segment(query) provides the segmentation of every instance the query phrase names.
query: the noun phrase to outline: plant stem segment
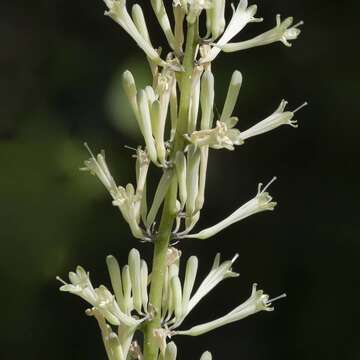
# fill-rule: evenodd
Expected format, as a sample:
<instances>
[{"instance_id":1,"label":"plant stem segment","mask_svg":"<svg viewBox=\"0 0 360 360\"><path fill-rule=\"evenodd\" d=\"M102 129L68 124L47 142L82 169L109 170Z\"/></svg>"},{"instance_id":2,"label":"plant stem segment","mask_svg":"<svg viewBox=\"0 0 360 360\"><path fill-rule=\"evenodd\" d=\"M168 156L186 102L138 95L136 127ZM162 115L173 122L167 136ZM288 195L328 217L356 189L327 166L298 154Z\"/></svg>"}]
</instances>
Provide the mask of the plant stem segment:
<instances>
[{"instance_id":1,"label":"plant stem segment","mask_svg":"<svg viewBox=\"0 0 360 360\"><path fill-rule=\"evenodd\" d=\"M166 267L166 256L174 221L176 214L177 184L176 172L173 173L170 186L166 196L162 213L158 234L155 242L153 258L152 273L149 302L153 307L155 311L154 319L150 321L146 326L144 334L144 356L145 360L156 360L158 356L159 347L153 335L153 330L160 327L162 294L164 278ZM170 158L174 157L177 151L182 151L184 147L184 141L183 134L187 132L188 117L191 94L192 73L194 65L196 28L194 24L190 24L188 27L185 53L183 63L184 71L181 77L180 88L180 101L178 125Z\"/></svg>"}]
</instances>

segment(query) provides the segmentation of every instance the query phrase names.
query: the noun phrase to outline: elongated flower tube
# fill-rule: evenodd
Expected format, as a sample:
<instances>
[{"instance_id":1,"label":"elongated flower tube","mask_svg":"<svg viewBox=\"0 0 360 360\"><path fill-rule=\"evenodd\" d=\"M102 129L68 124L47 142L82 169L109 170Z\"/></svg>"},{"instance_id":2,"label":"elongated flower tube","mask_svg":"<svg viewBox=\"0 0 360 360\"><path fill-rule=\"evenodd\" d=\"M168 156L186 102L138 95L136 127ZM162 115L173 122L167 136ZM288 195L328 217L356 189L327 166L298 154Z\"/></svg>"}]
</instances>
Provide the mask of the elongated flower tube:
<instances>
[{"instance_id":1,"label":"elongated flower tube","mask_svg":"<svg viewBox=\"0 0 360 360\"><path fill-rule=\"evenodd\" d=\"M234 37L248 24L252 22L260 22L264 19L254 17L257 11L257 6L255 5L248 7L248 0L240 0L237 7L232 9L234 10L233 15L227 27L222 35L218 41L214 46L206 57L200 59L200 63L205 63L213 61L217 56L220 52L222 47L225 45Z\"/></svg>"},{"instance_id":2,"label":"elongated flower tube","mask_svg":"<svg viewBox=\"0 0 360 360\"><path fill-rule=\"evenodd\" d=\"M226 23L225 18L225 8L226 0L218 0L212 2L212 6L210 10L211 12L211 21L210 28L208 28L208 32L211 32L211 38L213 41L215 40L224 32Z\"/></svg>"},{"instance_id":3,"label":"elongated flower tube","mask_svg":"<svg viewBox=\"0 0 360 360\"><path fill-rule=\"evenodd\" d=\"M132 74L129 70L127 70L123 73L122 78L122 82L124 91L128 99L130 105L132 109L139 126L139 127L142 133L144 131L141 127L141 122L139 116L139 109L137 99L137 89L136 85L135 80Z\"/></svg>"},{"instance_id":4,"label":"elongated flower tube","mask_svg":"<svg viewBox=\"0 0 360 360\"><path fill-rule=\"evenodd\" d=\"M176 153L175 163L178 182L179 188L179 196L181 204L181 208L182 210L185 206L187 199L187 185L186 181L187 177L187 171L186 158L184 154L184 153L180 151Z\"/></svg>"},{"instance_id":5,"label":"elongated flower tube","mask_svg":"<svg viewBox=\"0 0 360 360\"><path fill-rule=\"evenodd\" d=\"M172 335L179 335L198 336L213 330L217 328L228 324L234 322L241 320L249 316L261 311L272 311L275 309L271 305L273 301L286 296L285 294L280 296L275 299L269 299L268 295L264 294L262 290L257 290L257 284L254 284L253 286L251 295L249 299L224 316L210 322L195 326L188 330L182 331L174 331Z\"/></svg>"},{"instance_id":6,"label":"elongated flower tube","mask_svg":"<svg viewBox=\"0 0 360 360\"><path fill-rule=\"evenodd\" d=\"M145 19L141 6L138 4L134 4L132 8L132 18L136 27L143 38L152 46L152 45ZM156 75L158 67L156 62L154 62L148 55L147 58L151 71L154 77Z\"/></svg>"},{"instance_id":7,"label":"elongated flower tube","mask_svg":"<svg viewBox=\"0 0 360 360\"><path fill-rule=\"evenodd\" d=\"M134 306L135 310L139 313L141 313L142 304L141 285L141 278L140 261L141 263L139 251L135 249L132 249L129 254L128 260L130 273L130 277L132 285L133 297Z\"/></svg>"},{"instance_id":8,"label":"elongated flower tube","mask_svg":"<svg viewBox=\"0 0 360 360\"><path fill-rule=\"evenodd\" d=\"M301 30L297 27L303 25L303 20L293 25L293 18L289 17L282 21L279 13L276 17L276 26L272 29L249 40L240 42L233 43L229 43L220 48L225 52L232 52L270 44L276 42L281 41L286 47L290 47L293 45L288 41L297 39L301 32Z\"/></svg>"},{"instance_id":9,"label":"elongated flower tube","mask_svg":"<svg viewBox=\"0 0 360 360\"><path fill-rule=\"evenodd\" d=\"M220 121L224 122L225 121L232 116L236 103L238 98L242 83L242 75L240 71L234 71L229 86L227 95L222 112L220 119Z\"/></svg>"},{"instance_id":10,"label":"elongated flower tube","mask_svg":"<svg viewBox=\"0 0 360 360\"><path fill-rule=\"evenodd\" d=\"M306 102L293 111L284 111L288 101L282 100L279 106L275 111L275 112L265 119L247 130L240 133L241 139L245 141L247 139L254 136L268 132L282 125L289 125L295 128L299 127L298 126L297 121L293 119L295 113L307 105L307 102Z\"/></svg>"},{"instance_id":11,"label":"elongated flower tube","mask_svg":"<svg viewBox=\"0 0 360 360\"><path fill-rule=\"evenodd\" d=\"M201 84L200 101L202 117L201 118L201 130L206 130L211 128L213 119L214 95L215 97L214 86L214 77L210 69L207 69L204 73L201 79Z\"/></svg>"},{"instance_id":12,"label":"elongated flower tube","mask_svg":"<svg viewBox=\"0 0 360 360\"><path fill-rule=\"evenodd\" d=\"M166 155L165 138L164 140L166 122L172 89L173 88L174 76L173 72L170 72L165 68L162 73L158 75L156 92L157 92L159 100L153 104L153 116L154 120L153 125L153 130L156 148L158 157L161 164L166 168Z\"/></svg>"},{"instance_id":13,"label":"elongated flower tube","mask_svg":"<svg viewBox=\"0 0 360 360\"><path fill-rule=\"evenodd\" d=\"M243 205L237 210L225 219L213 226L203 230L198 233L194 234L188 234L177 236L180 238L194 238L203 240L211 237L215 235L227 227L252 215L260 212L269 210L273 211L277 203L276 202L272 202L272 198L266 190L276 178L274 178L261 190L262 185L261 182L258 186L258 191L255 197Z\"/></svg>"},{"instance_id":14,"label":"elongated flower tube","mask_svg":"<svg viewBox=\"0 0 360 360\"><path fill-rule=\"evenodd\" d=\"M187 191L186 212L186 227L190 226L192 221L195 210L195 204L196 198L198 194L199 177L200 155L200 151L194 147L190 147L187 157L186 184Z\"/></svg>"},{"instance_id":15,"label":"elongated flower tube","mask_svg":"<svg viewBox=\"0 0 360 360\"><path fill-rule=\"evenodd\" d=\"M141 124L140 129L144 138L149 157L153 163L157 163L157 154L154 140L152 131L151 118L148 101L148 97L145 90L140 90L137 96L137 99L139 107L139 117Z\"/></svg>"},{"instance_id":16,"label":"elongated flower tube","mask_svg":"<svg viewBox=\"0 0 360 360\"><path fill-rule=\"evenodd\" d=\"M151 0L151 4L153 8L155 14L162 29L171 48L174 49L175 47L175 41L173 33L167 13L164 5L163 0Z\"/></svg>"},{"instance_id":17,"label":"elongated flower tube","mask_svg":"<svg viewBox=\"0 0 360 360\"><path fill-rule=\"evenodd\" d=\"M104 13L107 15L120 25L133 39L137 44L146 54L150 59L159 65L163 66L167 66L166 62L161 59L158 53L147 40L141 34L135 25L127 10L126 5L126 0L104 0L109 10Z\"/></svg>"}]
</instances>

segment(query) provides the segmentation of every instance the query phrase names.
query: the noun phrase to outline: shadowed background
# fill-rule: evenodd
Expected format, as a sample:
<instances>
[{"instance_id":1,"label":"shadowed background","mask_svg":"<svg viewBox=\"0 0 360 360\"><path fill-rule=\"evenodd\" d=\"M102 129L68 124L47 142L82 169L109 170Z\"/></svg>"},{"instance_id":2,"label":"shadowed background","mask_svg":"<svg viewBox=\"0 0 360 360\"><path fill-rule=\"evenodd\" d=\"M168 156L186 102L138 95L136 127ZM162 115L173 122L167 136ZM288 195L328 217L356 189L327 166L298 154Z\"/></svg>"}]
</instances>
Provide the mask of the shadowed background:
<instances>
[{"instance_id":1,"label":"shadowed background","mask_svg":"<svg viewBox=\"0 0 360 360\"><path fill-rule=\"evenodd\" d=\"M262 313L197 338L177 338L180 359L197 359L204 350L211 350L215 360L228 358L252 360L269 359L355 359L360 357L357 301L360 295L358 270L359 242L358 203L359 152L357 143L360 126L357 114L359 90L358 49L354 48L360 4L352 0L345 5L323 0L313 1L258 0L258 14L266 19L262 24L252 24L237 38L246 39L274 26L276 12L305 21L304 31L291 50L279 43L238 53L219 56L213 66L216 82L216 105L221 110L231 73L238 68L243 74L244 80L236 112L240 119L239 128L245 130L274 111L283 97L289 101L289 109L293 109L307 99L311 105L295 115L300 124L298 131L288 127L251 139L234 151L211 151L205 206L198 229L214 224L255 195L258 181L268 182L275 174L280 179L271 186L271 193L279 204L275 212L256 215L232 226L208 241L185 240L179 245L183 253L183 263L192 253L200 258L199 280L207 273L216 252L220 251L226 259L239 252L240 256L233 269L242 273L238 279L226 280L193 311L183 328L223 315L248 297L252 281L274 296L286 291L289 298L275 304L276 312ZM142 52L118 25L102 15L106 6L100 1L40 1L3 3L0 25L1 48L0 109L0 207L1 237L0 264L1 295L0 358L5 359L106 359L96 322L84 315L85 305L81 299L59 292L55 276L67 277L67 272L80 264L90 271L94 284L110 284L104 259L110 252L124 265L131 247L137 247L148 261L153 247L135 241L102 185L94 178L77 170L88 155L82 144L86 140L95 151L105 148L109 165L118 183L123 185L134 180L134 158L124 145L135 146L141 141L135 120L125 100L120 79L122 71L131 69L140 87L148 83L150 74ZM148 3L143 2L153 43L158 46L165 43Z\"/></svg>"}]
</instances>

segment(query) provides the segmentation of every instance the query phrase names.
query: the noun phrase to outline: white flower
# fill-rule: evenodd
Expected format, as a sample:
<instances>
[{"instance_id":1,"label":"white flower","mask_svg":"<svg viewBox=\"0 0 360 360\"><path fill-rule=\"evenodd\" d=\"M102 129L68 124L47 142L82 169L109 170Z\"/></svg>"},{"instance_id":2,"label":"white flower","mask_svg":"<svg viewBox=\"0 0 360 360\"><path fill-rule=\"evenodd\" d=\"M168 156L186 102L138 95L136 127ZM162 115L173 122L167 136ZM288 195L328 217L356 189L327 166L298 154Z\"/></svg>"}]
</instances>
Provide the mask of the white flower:
<instances>
[{"instance_id":1,"label":"white flower","mask_svg":"<svg viewBox=\"0 0 360 360\"><path fill-rule=\"evenodd\" d=\"M195 326L188 330L182 331L174 331L171 335L180 335L197 336L208 332L217 328L233 322L238 321L247 317L260 311L272 311L275 309L270 305L277 299L287 296L284 294L274 299L269 299L268 295L264 294L262 290L257 290L257 284L254 284L253 286L251 295L247 301L240 305L224 316L210 322Z\"/></svg>"},{"instance_id":2,"label":"white flower","mask_svg":"<svg viewBox=\"0 0 360 360\"><path fill-rule=\"evenodd\" d=\"M154 49L149 41L143 37L135 25L127 10L126 5L126 0L104 0L109 10L104 13L109 16L123 28L133 39L137 44L146 54L150 59L159 65L163 66L167 66L167 63L161 59L158 52Z\"/></svg>"},{"instance_id":3,"label":"white flower","mask_svg":"<svg viewBox=\"0 0 360 360\"><path fill-rule=\"evenodd\" d=\"M227 278L240 276L238 273L233 272L231 268L238 256L236 255L230 260L220 263L220 254L218 253L215 258L211 271L209 273L201 283L195 293L191 296L195 282L198 266L198 260L196 256L191 256L187 262L183 286L182 288L178 273L178 266L169 266L165 279L162 310L163 310L162 322L166 325L170 325L169 329L173 330L182 324L184 320L188 315L201 300L205 296L222 281ZM174 318L170 318L174 313Z\"/></svg>"},{"instance_id":4,"label":"white flower","mask_svg":"<svg viewBox=\"0 0 360 360\"><path fill-rule=\"evenodd\" d=\"M276 202L272 202L272 198L266 190L276 178L275 177L261 190L262 185L261 182L258 186L258 191L255 197L243 205L229 216L217 224L213 226L203 230L195 234L191 234L177 235L177 238L188 238L207 239L215 235L227 227L254 214L264 211L270 210L274 210L277 203Z\"/></svg>"},{"instance_id":5,"label":"white flower","mask_svg":"<svg viewBox=\"0 0 360 360\"><path fill-rule=\"evenodd\" d=\"M260 22L264 19L254 17L257 11L257 6L255 5L248 7L248 0L240 0L236 10L233 6L233 15L226 29L223 34L218 41L214 46L206 57L200 59L200 63L205 63L210 62L215 59L220 52L222 47L225 45L234 37L248 24L252 22Z\"/></svg>"},{"instance_id":6,"label":"white flower","mask_svg":"<svg viewBox=\"0 0 360 360\"><path fill-rule=\"evenodd\" d=\"M97 176L98 178L103 184L112 196L115 197L118 192L117 186L108 168L107 164L105 160L105 152L101 151L96 157L96 159L94 155L87 144L88 143L84 143L85 147L89 152L91 156L88 160L84 161L84 167L80 168L80 170L85 171L89 171L93 175Z\"/></svg>"},{"instance_id":7,"label":"white flower","mask_svg":"<svg viewBox=\"0 0 360 360\"><path fill-rule=\"evenodd\" d=\"M237 273L232 271L232 266L234 262L235 262L239 255L237 254L230 260L228 260L220 264L221 256L219 252L215 258L213 264L212 269L206 277L202 282L197 290L193 296L189 299L188 303L185 302L184 304L182 316L180 319L176 319L176 322L172 328L179 326L185 318L201 300L203 298L214 288L222 281L228 278L237 277L240 275ZM191 290L186 292L186 275L185 277L184 290L184 294L191 292ZM189 276L191 276L193 270L189 267ZM192 284L191 289L193 285L193 280L189 283ZM196 263L196 268L197 270L197 261Z\"/></svg>"},{"instance_id":8,"label":"white flower","mask_svg":"<svg viewBox=\"0 0 360 360\"><path fill-rule=\"evenodd\" d=\"M234 145L241 145L243 142L240 135L240 131L233 128L239 120L233 117L234 118L229 118L222 121L216 121L216 127L212 129L195 131L190 135L185 135L186 139L190 142L196 146L209 146L215 149L220 149L224 148L230 150L234 150Z\"/></svg>"},{"instance_id":9,"label":"white flower","mask_svg":"<svg viewBox=\"0 0 360 360\"><path fill-rule=\"evenodd\" d=\"M284 111L287 104L286 100L282 100L279 106L275 111L275 112L265 119L252 127L245 131L241 132L240 136L242 140L246 140L248 138L270 131L282 125L289 125L295 128L299 127L298 126L297 121L293 119L295 113L308 104L306 102L293 111Z\"/></svg>"},{"instance_id":10,"label":"white flower","mask_svg":"<svg viewBox=\"0 0 360 360\"><path fill-rule=\"evenodd\" d=\"M293 21L293 17L289 17L282 21L279 13L276 17L276 26L272 29L249 40L235 43L229 43L221 47L221 50L225 52L232 52L265 45L273 43L278 41L282 42L286 46L290 47L293 45L288 41L297 39L301 32L301 31L298 27L303 25L303 20L292 26Z\"/></svg>"},{"instance_id":11,"label":"white flower","mask_svg":"<svg viewBox=\"0 0 360 360\"><path fill-rule=\"evenodd\" d=\"M56 278L64 284L59 289L64 292L69 292L82 298L95 308L101 315L105 317L108 322L114 325L119 325L123 323L131 327L137 327L143 320L137 320L129 316L122 312L114 297L105 286L101 285L98 289L93 287L89 278L89 274L80 266L78 266L75 273L70 271L69 276L70 284L67 283L59 277Z\"/></svg>"},{"instance_id":12,"label":"white flower","mask_svg":"<svg viewBox=\"0 0 360 360\"><path fill-rule=\"evenodd\" d=\"M114 198L113 205L118 207L122 214L125 220L129 225L133 235L136 238L146 240L143 231L139 226L140 216L140 209L141 195L135 193L134 188L132 184L128 184L125 188L121 186L118 187L118 193Z\"/></svg>"}]
</instances>

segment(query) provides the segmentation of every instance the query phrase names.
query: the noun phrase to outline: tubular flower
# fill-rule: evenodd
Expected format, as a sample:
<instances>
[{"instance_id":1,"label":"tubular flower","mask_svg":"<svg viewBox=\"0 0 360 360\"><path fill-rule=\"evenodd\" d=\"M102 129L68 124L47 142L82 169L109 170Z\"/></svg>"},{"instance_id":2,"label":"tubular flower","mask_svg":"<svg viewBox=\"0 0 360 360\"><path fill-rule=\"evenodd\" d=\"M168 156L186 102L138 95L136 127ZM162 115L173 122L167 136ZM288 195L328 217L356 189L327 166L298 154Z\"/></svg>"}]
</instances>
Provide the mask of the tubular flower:
<instances>
[{"instance_id":1,"label":"tubular flower","mask_svg":"<svg viewBox=\"0 0 360 360\"><path fill-rule=\"evenodd\" d=\"M224 316L212 321L199 325L195 326L188 330L182 331L174 331L171 335L179 335L198 336L213 330L217 328L228 324L234 322L241 320L249 316L261 311L272 311L275 309L270 305L276 300L287 296L284 294L274 299L269 300L269 296L266 294L264 294L262 290L257 290L257 284L253 284L252 291L249 299L240 305Z\"/></svg>"},{"instance_id":2,"label":"tubular flower","mask_svg":"<svg viewBox=\"0 0 360 360\"><path fill-rule=\"evenodd\" d=\"M205 63L213 61L217 56L220 52L222 47L225 45L250 23L253 22L260 22L264 19L254 17L257 11L257 6L253 5L248 7L248 0L240 0L236 9L233 6L233 15L227 27L222 35L211 50L208 55L200 60L200 63Z\"/></svg>"},{"instance_id":3,"label":"tubular flower","mask_svg":"<svg viewBox=\"0 0 360 360\"><path fill-rule=\"evenodd\" d=\"M276 26L272 29L249 40L240 42L233 43L229 43L221 47L221 50L225 52L233 52L237 51L270 44L276 42L281 41L286 47L290 47L293 45L288 41L297 39L301 32L301 30L297 27L303 25L303 21L301 21L292 26L293 22L293 18L289 17L282 21L279 13L276 17Z\"/></svg>"},{"instance_id":4,"label":"tubular flower","mask_svg":"<svg viewBox=\"0 0 360 360\"><path fill-rule=\"evenodd\" d=\"M293 119L295 113L308 104L306 102L293 111L284 111L288 101L282 100L279 106L275 111L275 112L265 119L247 130L242 132L240 136L242 140L246 141L245 140L251 137L268 132L282 125L289 125L295 128L299 127L298 126L297 121Z\"/></svg>"},{"instance_id":5,"label":"tubular flower","mask_svg":"<svg viewBox=\"0 0 360 360\"><path fill-rule=\"evenodd\" d=\"M132 19L127 10L126 5L126 0L104 0L105 3L109 10L105 12L105 15L109 16L123 28L133 39L137 44L145 53L152 61L159 65L163 66L167 66L167 63L160 58L159 54L152 46L148 39L144 38L139 31L135 25Z\"/></svg>"},{"instance_id":6,"label":"tubular flower","mask_svg":"<svg viewBox=\"0 0 360 360\"><path fill-rule=\"evenodd\" d=\"M258 191L255 197L243 205L229 216L217 224L213 226L203 230L198 233L194 234L190 234L178 235L179 238L188 238L207 239L215 235L227 227L252 215L261 212L270 210L270 211L274 210L274 209L277 204L276 202L272 202L272 197L266 191L271 184L277 178L274 178L261 190L262 184L261 182L258 186Z\"/></svg>"}]
</instances>

